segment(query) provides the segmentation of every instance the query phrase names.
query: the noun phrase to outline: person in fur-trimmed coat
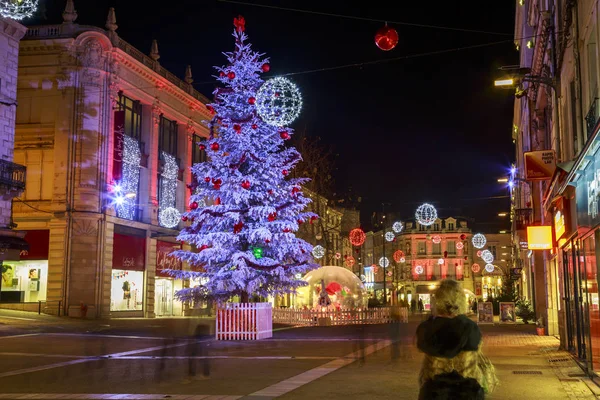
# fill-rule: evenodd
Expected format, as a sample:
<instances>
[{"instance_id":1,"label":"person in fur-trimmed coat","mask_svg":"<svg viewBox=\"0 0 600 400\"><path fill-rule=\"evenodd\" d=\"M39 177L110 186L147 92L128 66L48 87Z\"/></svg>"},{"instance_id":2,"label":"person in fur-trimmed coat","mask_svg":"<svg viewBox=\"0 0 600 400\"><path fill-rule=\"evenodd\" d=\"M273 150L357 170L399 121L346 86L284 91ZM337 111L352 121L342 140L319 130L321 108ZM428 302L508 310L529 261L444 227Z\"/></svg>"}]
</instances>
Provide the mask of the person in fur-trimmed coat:
<instances>
[{"instance_id":1,"label":"person in fur-trimmed coat","mask_svg":"<svg viewBox=\"0 0 600 400\"><path fill-rule=\"evenodd\" d=\"M444 280L436 291L434 307L431 317L420 324L417 330L417 347L425 354L419 378L420 387L419 400L483 400L486 393L493 391L498 382L495 373L493 365L481 352L482 338L481 332L477 324L465 315L467 308L466 297L459 282L452 280Z\"/></svg>"}]
</instances>

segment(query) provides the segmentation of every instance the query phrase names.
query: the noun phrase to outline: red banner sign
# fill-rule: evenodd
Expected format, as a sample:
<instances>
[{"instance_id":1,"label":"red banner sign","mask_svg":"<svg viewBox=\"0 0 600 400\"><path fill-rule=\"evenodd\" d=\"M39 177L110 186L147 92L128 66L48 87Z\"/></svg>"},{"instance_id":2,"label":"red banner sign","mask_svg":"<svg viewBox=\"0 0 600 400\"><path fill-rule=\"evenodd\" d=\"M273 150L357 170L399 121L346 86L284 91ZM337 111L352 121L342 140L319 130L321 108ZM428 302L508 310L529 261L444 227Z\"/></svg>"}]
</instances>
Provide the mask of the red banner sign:
<instances>
[{"instance_id":1,"label":"red banner sign","mask_svg":"<svg viewBox=\"0 0 600 400\"><path fill-rule=\"evenodd\" d=\"M165 277L171 277L173 276L163 271L168 269L177 270L182 270L182 261L170 255L172 251L181 249L181 244L172 243L161 241L157 241L157 253L156 276Z\"/></svg>"},{"instance_id":2,"label":"red banner sign","mask_svg":"<svg viewBox=\"0 0 600 400\"><path fill-rule=\"evenodd\" d=\"M545 150L543 151L533 151L524 153L525 173L525 179L529 181L538 180L551 180L556 168L556 155L554 150Z\"/></svg>"},{"instance_id":3,"label":"red banner sign","mask_svg":"<svg viewBox=\"0 0 600 400\"><path fill-rule=\"evenodd\" d=\"M124 141L124 133L125 111L114 111L114 136L113 159L113 169L112 173L113 179L116 183L122 179L123 163Z\"/></svg>"},{"instance_id":4,"label":"red banner sign","mask_svg":"<svg viewBox=\"0 0 600 400\"><path fill-rule=\"evenodd\" d=\"M114 233L113 250L113 269L127 270L144 271L145 266L146 239L142 237L132 236L116 233Z\"/></svg>"},{"instance_id":5,"label":"red banner sign","mask_svg":"<svg viewBox=\"0 0 600 400\"><path fill-rule=\"evenodd\" d=\"M26 232L24 239L29 245L29 250L22 250L20 254L20 260L48 260L49 250L49 230L31 230Z\"/></svg>"}]
</instances>

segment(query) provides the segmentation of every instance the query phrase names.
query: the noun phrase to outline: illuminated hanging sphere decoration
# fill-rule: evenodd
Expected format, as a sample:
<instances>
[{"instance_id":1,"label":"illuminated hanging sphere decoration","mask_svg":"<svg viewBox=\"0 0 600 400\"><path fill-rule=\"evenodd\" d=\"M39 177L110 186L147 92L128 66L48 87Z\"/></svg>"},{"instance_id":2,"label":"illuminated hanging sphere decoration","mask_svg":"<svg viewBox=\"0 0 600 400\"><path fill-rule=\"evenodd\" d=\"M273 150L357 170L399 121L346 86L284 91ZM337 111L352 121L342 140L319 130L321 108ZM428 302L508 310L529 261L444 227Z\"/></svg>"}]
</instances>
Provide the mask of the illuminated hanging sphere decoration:
<instances>
[{"instance_id":1,"label":"illuminated hanging sphere decoration","mask_svg":"<svg viewBox=\"0 0 600 400\"><path fill-rule=\"evenodd\" d=\"M485 270L489 273L493 273L495 269L495 266L493 264L489 263L487 265L486 263Z\"/></svg>"},{"instance_id":2,"label":"illuminated hanging sphere decoration","mask_svg":"<svg viewBox=\"0 0 600 400\"><path fill-rule=\"evenodd\" d=\"M442 240L440 236L438 235L433 236L433 240L432 238L433 243L437 244L441 243L441 239Z\"/></svg>"},{"instance_id":3,"label":"illuminated hanging sphere decoration","mask_svg":"<svg viewBox=\"0 0 600 400\"><path fill-rule=\"evenodd\" d=\"M263 249L259 247L254 247L252 250L253 254L256 259L260 259L263 258Z\"/></svg>"},{"instance_id":4,"label":"illuminated hanging sphere decoration","mask_svg":"<svg viewBox=\"0 0 600 400\"><path fill-rule=\"evenodd\" d=\"M404 256L404 252L402 250L398 250L393 253L393 258L395 262L400 262L400 261Z\"/></svg>"},{"instance_id":5,"label":"illuminated hanging sphere decoration","mask_svg":"<svg viewBox=\"0 0 600 400\"><path fill-rule=\"evenodd\" d=\"M341 253L337 252L335 254L335 259L341 259Z\"/></svg>"},{"instance_id":6,"label":"illuminated hanging sphere decoration","mask_svg":"<svg viewBox=\"0 0 600 400\"><path fill-rule=\"evenodd\" d=\"M386 241L391 242L395 239L395 236L393 232L387 232L386 231L385 236Z\"/></svg>"},{"instance_id":7,"label":"illuminated hanging sphere decoration","mask_svg":"<svg viewBox=\"0 0 600 400\"><path fill-rule=\"evenodd\" d=\"M404 227L403 223L400 221L395 221L392 226L392 230L396 233L401 233Z\"/></svg>"},{"instance_id":8,"label":"illuminated hanging sphere decoration","mask_svg":"<svg viewBox=\"0 0 600 400\"><path fill-rule=\"evenodd\" d=\"M379 260L379 265L384 268L387 268L389 265L389 259L386 257L381 257Z\"/></svg>"},{"instance_id":9,"label":"illuminated hanging sphere decoration","mask_svg":"<svg viewBox=\"0 0 600 400\"><path fill-rule=\"evenodd\" d=\"M476 254L477 254L478 257L481 257L482 253L481 249L480 251L479 249Z\"/></svg>"},{"instance_id":10,"label":"illuminated hanging sphere decoration","mask_svg":"<svg viewBox=\"0 0 600 400\"><path fill-rule=\"evenodd\" d=\"M181 219L181 214L176 208L172 207L168 207L160 210L159 219L161 225L168 228L172 228L176 227L179 223Z\"/></svg>"},{"instance_id":11,"label":"illuminated hanging sphere decoration","mask_svg":"<svg viewBox=\"0 0 600 400\"><path fill-rule=\"evenodd\" d=\"M352 256L348 256L345 260L344 263L346 267L350 268L355 264L355 260Z\"/></svg>"},{"instance_id":12,"label":"illuminated hanging sphere decoration","mask_svg":"<svg viewBox=\"0 0 600 400\"><path fill-rule=\"evenodd\" d=\"M312 253L315 259L321 259L325 254L325 249L320 245L318 245L313 248Z\"/></svg>"},{"instance_id":13,"label":"illuminated hanging sphere decoration","mask_svg":"<svg viewBox=\"0 0 600 400\"><path fill-rule=\"evenodd\" d=\"M380 50L388 51L393 49L398 44L399 38L397 31L386 25L377 30L374 39L375 39L375 43Z\"/></svg>"},{"instance_id":14,"label":"illuminated hanging sphere decoration","mask_svg":"<svg viewBox=\"0 0 600 400\"><path fill-rule=\"evenodd\" d=\"M2 17L9 18L15 20L21 20L27 18L32 17L37 9L38 5L38 0L0 0L0 14Z\"/></svg>"},{"instance_id":15,"label":"illuminated hanging sphere decoration","mask_svg":"<svg viewBox=\"0 0 600 400\"><path fill-rule=\"evenodd\" d=\"M352 245L356 246L360 246L364 243L366 239L366 235L364 231L363 230L359 228L355 228L350 231L349 235L349 239Z\"/></svg>"},{"instance_id":16,"label":"illuminated hanging sphere decoration","mask_svg":"<svg viewBox=\"0 0 600 400\"><path fill-rule=\"evenodd\" d=\"M415 273L420 275L421 274L424 272L424 268L420 265L419 265L415 267Z\"/></svg>"},{"instance_id":17,"label":"illuminated hanging sphere decoration","mask_svg":"<svg viewBox=\"0 0 600 400\"><path fill-rule=\"evenodd\" d=\"M472 237L472 243L475 248L480 249L481 249L486 245L487 241L486 237L483 234L479 233Z\"/></svg>"},{"instance_id":18,"label":"illuminated hanging sphere decoration","mask_svg":"<svg viewBox=\"0 0 600 400\"><path fill-rule=\"evenodd\" d=\"M259 89L256 96L256 106L258 113L263 120L270 125L280 127L287 126L297 118L300 113L302 106L302 98L298 87L288 79L283 77L276 77L264 82Z\"/></svg>"},{"instance_id":19,"label":"illuminated hanging sphere decoration","mask_svg":"<svg viewBox=\"0 0 600 400\"><path fill-rule=\"evenodd\" d=\"M474 273L478 273L481 269L479 264L475 263L474 263L471 268L471 269Z\"/></svg>"},{"instance_id":20,"label":"illuminated hanging sphere decoration","mask_svg":"<svg viewBox=\"0 0 600 400\"><path fill-rule=\"evenodd\" d=\"M401 263L405 263L406 260L405 257L401 257L399 261Z\"/></svg>"},{"instance_id":21,"label":"illuminated hanging sphere decoration","mask_svg":"<svg viewBox=\"0 0 600 400\"><path fill-rule=\"evenodd\" d=\"M298 272L295 276L296 279L301 279L302 277L303 276L299 273Z\"/></svg>"},{"instance_id":22,"label":"illuminated hanging sphere decoration","mask_svg":"<svg viewBox=\"0 0 600 400\"><path fill-rule=\"evenodd\" d=\"M456 245L456 249L459 250L460 250L464 248L464 244L461 242L457 242Z\"/></svg>"},{"instance_id":23,"label":"illuminated hanging sphere decoration","mask_svg":"<svg viewBox=\"0 0 600 400\"><path fill-rule=\"evenodd\" d=\"M433 205L425 203L418 207L415 213L415 217L419 224L425 226L429 226L434 224L437 219L437 211Z\"/></svg>"},{"instance_id":24,"label":"illuminated hanging sphere decoration","mask_svg":"<svg viewBox=\"0 0 600 400\"><path fill-rule=\"evenodd\" d=\"M482 250L481 258L487 263L491 263L494 261L494 257L492 253L488 250L484 250L483 252Z\"/></svg>"},{"instance_id":25,"label":"illuminated hanging sphere decoration","mask_svg":"<svg viewBox=\"0 0 600 400\"><path fill-rule=\"evenodd\" d=\"M438 263L439 265L443 265L444 264L444 260L445 259L442 258L438 259Z\"/></svg>"}]
</instances>

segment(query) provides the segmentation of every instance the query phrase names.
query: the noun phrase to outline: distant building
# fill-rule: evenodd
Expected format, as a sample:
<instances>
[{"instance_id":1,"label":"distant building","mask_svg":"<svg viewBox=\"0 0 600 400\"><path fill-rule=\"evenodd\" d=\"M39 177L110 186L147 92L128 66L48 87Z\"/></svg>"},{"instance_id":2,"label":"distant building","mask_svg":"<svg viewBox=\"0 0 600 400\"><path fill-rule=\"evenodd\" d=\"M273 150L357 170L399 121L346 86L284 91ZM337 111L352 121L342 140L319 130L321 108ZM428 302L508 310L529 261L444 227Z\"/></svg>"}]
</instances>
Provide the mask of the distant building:
<instances>
[{"instance_id":1,"label":"distant building","mask_svg":"<svg viewBox=\"0 0 600 400\"><path fill-rule=\"evenodd\" d=\"M182 315L185 310L173 297L174 291L188 283L171 278L163 272L163 268L187 268L166 255L182 245L174 239L184 224L177 215L187 209L190 192L185 186L193 181L189 166L206 158L196 144L209 133L201 121L211 118L205 104L209 101L192 87L191 69L185 70L185 79L180 79L159 64L158 44L154 41L148 56L118 36L114 8L109 11L105 29L76 24L77 13L73 1L68 0L61 25L31 26L20 45L15 160L28 168L23 202L14 202L14 220L25 231L30 246L27 265L33 274L7 287L2 285L2 297L9 291L23 291L22 301L41 300L45 312L79 317L82 303L88 306L87 317L153 317L157 315Z\"/></svg>"}]
</instances>

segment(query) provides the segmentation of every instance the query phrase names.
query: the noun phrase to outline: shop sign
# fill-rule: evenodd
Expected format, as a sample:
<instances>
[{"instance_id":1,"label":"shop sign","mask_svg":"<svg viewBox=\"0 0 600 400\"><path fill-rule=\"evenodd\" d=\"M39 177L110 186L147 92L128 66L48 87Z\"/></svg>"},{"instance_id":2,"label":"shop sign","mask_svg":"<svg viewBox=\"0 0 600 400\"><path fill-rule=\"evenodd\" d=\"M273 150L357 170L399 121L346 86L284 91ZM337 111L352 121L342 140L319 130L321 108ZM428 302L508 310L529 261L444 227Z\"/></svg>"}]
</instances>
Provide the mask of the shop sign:
<instances>
[{"instance_id":1,"label":"shop sign","mask_svg":"<svg viewBox=\"0 0 600 400\"><path fill-rule=\"evenodd\" d=\"M29 250L20 250L20 260L48 260L49 250L49 230L31 230L26 232L24 239L29 245Z\"/></svg>"},{"instance_id":2,"label":"shop sign","mask_svg":"<svg viewBox=\"0 0 600 400\"><path fill-rule=\"evenodd\" d=\"M527 250L529 249L528 244L528 242L526 241L520 241L520 246L521 250Z\"/></svg>"},{"instance_id":3,"label":"shop sign","mask_svg":"<svg viewBox=\"0 0 600 400\"><path fill-rule=\"evenodd\" d=\"M112 175L115 182L121 181L122 177L123 165L124 139L125 111L114 111L114 124L113 126L114 130L113 153L113 168Z\"/></svg>"},{"instance_id":4,"label":"shop sign","mask_svg":"<svg viewBox=\"0 0 600 400\"><path fill-rule=\"evenodd\" d=\"M525 179L529 181L544 180L549 180L553 177L556 167L556 155L554 150L545 150L541 151L524 152L525 174Z\"/></svg>"},{"instance_id":5,"label":"shop sign","mask_svg":"<svg viewBox=\"0 0 600 400\"><path fill-rule=\"evenodd\" d=\"M563 214L559 209L555 214L554 217L554 225L555 237L557 241L562 238L562 237L565 233L566 230L565 225L565 218Z\"/></svg>"},{"instance_id":6,"label":"shop sign","mask_svg":"<svg viewBox=\"0 0 600 400\"><path fill-rule=\"evenodd\" d=\"M156 272L157 276L166 277L171 277L173 276L162 270L182 270L182 261L170 255L173 251L181 249L181 245L162 241L157 241L157 257Z\"/></svg>"},{"instance_id":7,"label":"shop sign","mask_svg":"<svg viewBox=\"0 0 600 400\"><path fill-rule=\"evenodd\" d=\"M547 250L553 248L552 231L551 226L527 226L528 249L533 250Z\"/></svg>"},{"instance_id":8,"label":"shop sign","mask_svg":"<svg viewBox=\"0 0 600 400\"><path fill-rule=\"evenodd\" d=\"M124 234L114 233L113 248L113 269L123 270L144 271L145 267L146 238L142 237L126 235Z\"/></svg>"}]
</instances>

